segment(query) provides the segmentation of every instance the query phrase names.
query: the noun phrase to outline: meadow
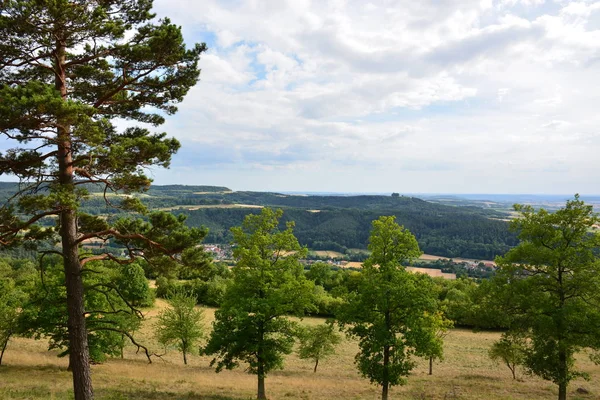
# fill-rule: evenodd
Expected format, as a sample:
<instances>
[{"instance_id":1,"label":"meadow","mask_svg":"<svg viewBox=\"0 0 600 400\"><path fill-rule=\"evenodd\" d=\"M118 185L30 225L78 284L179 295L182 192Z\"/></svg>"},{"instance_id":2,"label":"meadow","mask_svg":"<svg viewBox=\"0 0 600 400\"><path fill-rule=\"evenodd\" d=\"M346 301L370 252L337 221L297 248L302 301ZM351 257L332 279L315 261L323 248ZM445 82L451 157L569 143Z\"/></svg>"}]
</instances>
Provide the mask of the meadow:
<instances>
[{"instance_id":1,"label":"meadow","mask_svg":"<svg viewBox=\"0 0 600 400\"><path fill-rule=\"evenodd\" d=\"M404 386L394 387L390 393L392 399L545 399L556 397L557 389L555 385L519 371L518 380L513 380L507 367L491 362L487 355L488 347L501 336L498 332L474 332L463 329L453 329L445 339L445 361L435 363L432 377L428 373L428 360L416 359L417 365ZM180 355L174 348L150 365L142 354L136 354L135 346L127 346L123 359L116 358L92 367L95 391L97 399L116 400L133 399L242 400L255 398L256 376L244 373L244 366L232 371L224 371L218 374L209 366L210 358L196 355L192 356L189 364L184 366ZM287 357L284 369L269 374L266 381L268 398L273 399L377 399L380 395L379 388L361 377L356 370L353 361L358 346L351 340L345 338L334 357L320 362L318 372L312 373L313 365L309 360L302 360L293 354ZM10 341L0 373L0 399L55 400L71 399L71 374L67 369L67 359L56 357L56 351L46 351L46 341L18 338ZM591 381L576 379L569 388L569 399L600 399L600 367L591 363L585 354L581 354L577 364L592 377ZM154 341L152 329L158 311L165 306L164 301L157 300L156 307L147 311L145 323L137 336L141 342L147 344L158 353L164 352ZM205 323L208 330L213 317L214 309L205 308ZM318 318L304 318L301 323L316 324L324 322ZM577 388L585 388L590 394L577 394Z\"/></svg>"}]
</instances>

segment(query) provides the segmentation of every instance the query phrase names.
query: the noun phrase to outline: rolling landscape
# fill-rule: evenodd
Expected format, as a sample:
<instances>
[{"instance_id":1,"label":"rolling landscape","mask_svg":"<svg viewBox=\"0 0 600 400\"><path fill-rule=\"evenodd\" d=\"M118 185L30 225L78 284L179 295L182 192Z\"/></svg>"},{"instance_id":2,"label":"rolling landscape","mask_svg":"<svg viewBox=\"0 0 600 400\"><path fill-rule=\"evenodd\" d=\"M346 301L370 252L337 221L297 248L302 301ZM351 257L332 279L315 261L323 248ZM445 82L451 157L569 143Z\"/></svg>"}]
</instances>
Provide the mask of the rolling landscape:
<instances>
[{"instance_id":1,"label":"rolling landscape","mask_svg":"<svg viewBox=\"0 0 600 400\"><path fill-rule=\"evenodd\" d=\"M0 400L327 400L331 399L488 400L600 400L600 266L599 105L600 0L235 0L0 0Z\"/></svg>"},{"instance_id":2,"label":"rolling landscape","mask_svg":"<svg viewBox=\"0 0 600 400\"><path fill-rule=\"evenodd\" d=\"M493 276L496 266L491 260L513 248L519 241L507 222L515 217L506 207L492 206L456 196L451 205L435 200L396 195L295 195L261 192L236 192L226 187L173 185L154 186L146 192L133 195L150 208L185 216L189 226L207 229L204 248L215 249L213 261L165 278L150 265L144 264L142 280L153 278L146 290L150 299L138 307L141 319L131 333L135 339L119 345L119 350L99 348L101 356L92 368L98 399L248 399L256 386L243 368L218 374L209 366L211 357L197 353L207 340L214 318L215 306L219 306L232 276L228 269L236 265L229 246L233 238L231 228L242 224L246 216L272 207L283 210L278 229L285 229L285 222L295 221L294 231L299 243L310 250L303 262L306 275L320 288L315 294L316 307L303 318L294 320L301 326L317 326L334 316L346 293L353 291L353 280L371 254L367 249L371 220L383 215L392 216L414 234L420 248L434 251L411 261L407 270L436 277L436 295L446 314L456 327L444 333L442 357L432 362L433 374L428 374L428 357L417 358L405 384L389 391L392 398L424 399L541 399L554 396L554 385L527 373L525 368L515 367L515 380L503 361L489 359L490 346L501 338L505 322L495 317L481 317L481 302L486 303L489 288L476 285L480 278ZM311 362L298 357L297 348L283 360L283 370L274 370L267 379L270 398L327 399L337 396L360 399L377 398L377 387L369 384L355 369L353 360L359 348L356 339L340 331L341 343L337 345L332 356L323 359L317 372L312 372ZM0 397L10 399L70 399L68 361L61 357L62 344L48 346L46 328L39 330L30 326L24 337L12 336L2 358ZM177 347L161 343L156 336L157 315L169 308L169 293L175 293L178 287L193 295L195 307L202 312L202 334L183 365ZM107 206L103 194L96 186L88 185L89 196L82 201L81 211L109 221L133 215ZM4 255L10 278L25 274L23 263L29 264L34 275L35 252L9 251ZM580 399L592 398L600 389L595 383L578 378L569 385ZM583 352L577 355L580 370L592 376L600 373L600 369ZM116 242L103 241L88 248L96 254L107 249L122 253L127 247ZM6 199L18 189L15 183L0 183L0 194ZM477 263L482 267L485 261L487 274L478 275ZM131 196L111 194L112 202ZM37 296L38 300L50 308L49 298ZM39 316L24 324L42 323ZM533 204L539 209L546 202ZM51 220L41 224L51 227ZM18 257L32 259L18 261Z\"/></svg>"}]
</instances>

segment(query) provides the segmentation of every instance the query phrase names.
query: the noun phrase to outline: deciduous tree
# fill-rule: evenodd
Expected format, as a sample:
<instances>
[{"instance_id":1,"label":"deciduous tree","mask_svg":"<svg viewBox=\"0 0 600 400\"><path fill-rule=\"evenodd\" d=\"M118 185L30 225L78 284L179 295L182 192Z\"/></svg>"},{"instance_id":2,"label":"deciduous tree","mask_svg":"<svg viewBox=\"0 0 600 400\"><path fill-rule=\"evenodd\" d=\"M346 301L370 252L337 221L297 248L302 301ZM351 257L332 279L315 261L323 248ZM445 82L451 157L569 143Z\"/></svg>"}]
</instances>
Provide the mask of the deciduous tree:
<instances>
[{"instance_id":1,"label":"deciduous tree","mask_svg":"<svg viewBox=\"0 0 600 400\"><path fill-rule=\"evenodd\" d=\"M519 232L520 244L496 261L499 267L497 282L504 291L502 308L510 315L510 328L522 333L529 340L524 359L524 366L531 372L558 385L558 400L566 400L569 382L575 378L586 375L575 368L575 353L584 348L600 350L600 260L598 256L600 248L600 235L592 229L600 222L591 205L587 205L576 195L574 199L567 201L566 206L553 213L542 209L536 210L529 206L515 205L521 216L510 223Z\"/></svg>"},{"instance_id":2,"label":"deciduous tree","mask_svg":"<svg viewBox=\"0 0 600 400\"><path fill-rule=\"evenodd\" d=\"M293 222L287 222L285 230L279 230L279 220L283 214L281 210L274 211L265 207L259 215L247 215L241 227L232 228L234 240L234 256L237 262L233 269L233 282L226 292L220 309L216 311L212 334L205 349L205 354L216 355L210 365L216 365L217 373L224 368L231 369L237 367L240 361L248 363L248 371L258 377L257 399L266 399L265 379L269 371L282 366L284 355L291 353L297 324L286 317L291 314L301 315L312 306L313 283L306 279L303 268L298 259L306 254L306 249L301 247L293 234Z\"/></svg>"},{"instance_id":3,"label":"deciduous tree","mask_svg":"<svg viewBox=\"0 0 600 400\"><path fill-rule=\"evenodd\" d=\"M183 293L175 293L168 301L170 307L160 312L155 328L156 335L158 342L166 346L175 344L178 349L182 353L184 364L187 364L187 355L196 348L197 343L204 335L204 331L202 322L204 315L202 310L196 308L196 301L195 296Z\"/></svg>"},{"instance_id":4,"label":"deciduous tree","mask_svg":"<svg viewBox=\"0 0 600 400\"><path fill-rule=\"evenodd\" d=\"M508 367L512 374L513 379L516 379L516 370L518 366L523 364L526 352L526 341L524 337L521 333L513 331L508 331L503 334L500 340L493 343L488 353L490 358L496 361L500 361Z\"/></svg>"},{"instance_id":5,"label":"deciduous tree","mask_svg":"<svg viewBox=\"0 0 600 400\"><path fill-rule=\"evenodd\" d=\"M106 202L128 210L143 211L144 207L133 197L109 197L111 193L138 191L149 187L150 181L143 169L153 165L168 167L171 156L179 147L177 140L167 138L165 133L153 133L142 127L117 128L112 121L118 118L158 125L164 122L164 114L174 114L177 105L200 76L197 64L205 45L186 49L180 29L167 19L156 21L151 11L153 0L4 0L0 10L0 134L15 143L15 147L0 155L0 175L13 175L22 180L20 190L10 202L0 209L0 245L14 246L59 236L60 248L55 250L64 260L70 353L75 399L93 399L85 314L83 275L90 260L111 260L127 262L140 255L148 257L161 253L171 256L198 242L203 232L170 231L170 218L156 214L150 223L124 219L113 225L104 219L80 213L77 206L86 196L84 185L97 184L103 188ZM94 238L111 239L125 247L128 258L109 253L88 255L80 252L81 243ZM54 228L42 228L37 224L45 218L54 218Z\"/></svg>"},{"instance_id":6,"label":"deciduous tree","mask_svg":"<svg viewBox=\"0 0 600 400\"><path fill-rule=\"evenodd\" d=\"M150 354L147 347L137 341L134 337L134 332L139 328L143 315L133 304L139 297L149 298L150 289L145 285L146 291L128 292L121 291L124 279L131 277L111 261L93 261L86 266L93 269L94 273L84 274L83 278L87 336L90 361L97 363L105 361L106 357L120 355L127 340L143 349L150 362ZM28 288L28 301L22 308L18 333L24 336L48 340L50 349L60 349L59 357L66 356L71 353L70 337L68 333L68 323L64 269L60 257L54 255L41 258L34 285ZM147 278L138 275L136 280L128 283L144 289L142 282Z\"/></svg>"},{"instance_id":7,"label":"deciduous tree","mask_svg":"<svg viewBox=\"0 0 600 400\"><path fill-rule=\"evenodd\" d=\"M316 373L319 361L335 354L335 348L341 341L341 337L332 323L327 323L318 325L302 327L299 332L299 341L298 356L302 359L310 359L315 363L313 371Z\"/></svg>"},{"instance_id":8,"label":"deciduous tree","mask_svg":"<svg viewBox=\"0 0 600 400\"><path fill-rule=\"evenodd\" d=\"M445 317L444 312L439 311L434 314L427 316L424 321L430 325L422 332L427 335L421 339L423 346L419 346L419 355L429 358L429 375L433 375L433 362L436 360L443 360L444 351L443 351L444 339L447 335L453 326L453 322Z\"/></svg>"},{"instance_id":9,"label":"deciduous tree","mask_svg":"<svg viewBox=\"0 0 600 400\"><path fill-rule=\"evenodd\" d=\"M364 264L357 290L350 294L346 306L342 307L338 315L339 321L346 326L349 335L359 340L359 352L354 359L361 374L382 387L382 399L387 400L390 386L404 384L404 379L415 365L410 356L425 350L433 336L428 329L433 325L430 320L437 310L437 303L432 279L423 274L411 274L402 267L401 262L417 257L421 254L415 237L408 231L396 223L394 217L381 217L373 222L369 246L371 255Z\"/></svg>"},{"instance_id":10,"label":"deciduous tree","mask_svg":"<svg viewBox=\"0 0 600 400\"><path fill-rule=\"evenodd\" d=\"M24 260L15 260L9 258L5 259L0 259L0 366L2 362L10 338L21 333L21 324L20 320L23 309L29 302L29 292L34 283L36 275L32 263Z\"/></svg>"}]
</instances>

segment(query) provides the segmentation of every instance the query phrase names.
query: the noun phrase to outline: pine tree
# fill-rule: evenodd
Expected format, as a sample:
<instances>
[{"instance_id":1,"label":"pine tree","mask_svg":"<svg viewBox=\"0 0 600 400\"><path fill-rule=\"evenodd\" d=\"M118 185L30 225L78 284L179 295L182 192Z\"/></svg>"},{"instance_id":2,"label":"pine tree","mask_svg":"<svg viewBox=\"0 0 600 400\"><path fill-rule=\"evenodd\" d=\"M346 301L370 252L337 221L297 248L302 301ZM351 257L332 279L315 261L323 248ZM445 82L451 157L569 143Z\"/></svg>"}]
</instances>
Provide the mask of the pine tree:
<instances>
[{"instance_id":1,"label":"pine tree","mask_svg":"<svg viewBox=\"0 0 600 400\"><path fill-rule=\"evenodd\" d=\"M93 398L89 362L82 277L89 261L109 259L125 263L140 255L150 258L159 254L173 255L198 242L205 233L199 230L185 230L177 218L161 214L152 214L147 222L124 218L113 224L104 219L81 213L79 207L90 184L101 185L107 204L133 211L145 211L139 200L132 196L115 197L112 193L126 193L146 189L152 181L144 174L144 168L155 166L167 167L180 144L163 133L152 133L143 127L131 127L121 131L113 124L116 118L141 122L156 126L164 122L164 115L176 112L176 105L197 81L199 74L197 66L200 55L206 48L204 44L186 49L180 29L167 19L157 21L151 12L152 0L3 0L0 15L0 133L16 145L0 156L0 175L17 176L21 183L19 192L0 210L0 245L5 247L36 243L58 236L59 248L52 250L63 258L66 281L70 361L73 371L74 392L76 400ZM107 253L92 256L81 253L81 243L93 238L110 239L125 247L128 257ZM38 223L53 217L54 227L42 227Z\"/></svg>"}]
</instances>

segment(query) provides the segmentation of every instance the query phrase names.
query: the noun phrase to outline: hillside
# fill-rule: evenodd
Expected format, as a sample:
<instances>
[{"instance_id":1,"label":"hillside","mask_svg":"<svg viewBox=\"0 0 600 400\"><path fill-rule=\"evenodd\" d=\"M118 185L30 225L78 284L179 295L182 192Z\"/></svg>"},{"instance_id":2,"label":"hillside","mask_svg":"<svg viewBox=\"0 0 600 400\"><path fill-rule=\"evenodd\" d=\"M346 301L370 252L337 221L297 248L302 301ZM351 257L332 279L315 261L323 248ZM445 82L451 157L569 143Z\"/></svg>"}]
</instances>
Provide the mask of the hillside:
<instances>
[{"instance_id":1,"label":"hillside","mask_svg":"<svg viewBox=\"0 0 600 400\"><path fill-rule=\"evenodd\" d=\"M366 248L372 221L382 215L395 215L398 222L415 234L422 250L427 253L448 257L459 257L479 259L492 259L497 255L503 254L516 243L516 236L508 230L505 213L473 206L452 206L435 203L412 197L398 197L373 195L347 196L292 195L266 192L234 191L228 188L215 186L155 185L146 193L137 194L150 208L167 210L188 216L188 223L193 226L206 226L210 230L206 243L228 243L231 239L229 228L240 224L245 216L256 211L256 207L275 207L284 209L283 225L286 221L295 221L295 233L302 244L316 250L332 250L344 252L350 249L362 249ZM91 194L83 203L83 211L94 214L113 214L116 210L106 208L100 188L88 186L88 190ZM0 196L6 198L17 188L15 183L0 183Z\"/></svg>"}]
</instances>

